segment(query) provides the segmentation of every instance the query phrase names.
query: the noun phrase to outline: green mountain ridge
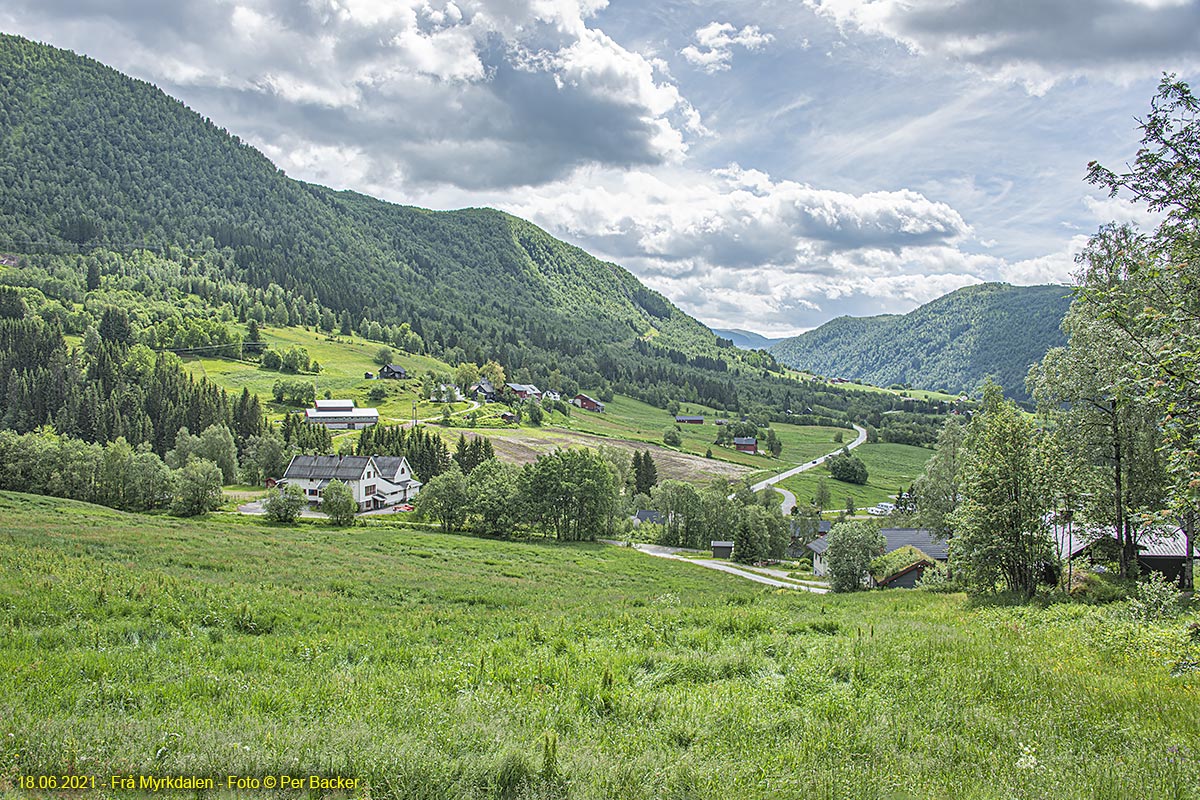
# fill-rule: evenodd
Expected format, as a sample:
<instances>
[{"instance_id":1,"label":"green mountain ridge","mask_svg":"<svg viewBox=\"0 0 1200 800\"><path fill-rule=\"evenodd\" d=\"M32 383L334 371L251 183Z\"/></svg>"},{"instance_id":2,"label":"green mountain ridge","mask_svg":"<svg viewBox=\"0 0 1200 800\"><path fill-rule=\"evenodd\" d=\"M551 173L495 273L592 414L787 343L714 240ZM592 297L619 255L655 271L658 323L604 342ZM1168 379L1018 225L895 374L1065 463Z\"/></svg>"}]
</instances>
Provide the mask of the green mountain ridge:
<instances>
[{"instance_id":1,"label":"green mountain ridge","mask_svg":"<svg viewBox=\"0 0 1200 800\"><path fill-rule=\"evenodd\" d=\"M781 363L811 372L884 386L901 383L916 388L974 392L989 378L1000 384L1011 397L1027 399L1024 382L1029 366L1040 359L1048 349L1066 342L1059 326L1070 303L1070 289L1060 285L1024 286L989 283L961 288L905 314L868 317L839 317L813 330L774 345L770 350Z\"/></svg>"},{"instance_id":2,"label":"green mountain ridge","mask_svg":"<svg viewBox=\"0 0 1200 800\"><path fill-rule=\"evenodd\" d=\"M323 308L338 317L337 327L386 344L400 339L369 337L370 330L411 328L413 347L449 365L498 361L509 380L562 390L627 395L664 409L671 400L794 422L787 409L802 409L805 419L864 418L900 407L892 398L785 378L772 355L733 348L626 270L558 240L529 222L493 209L426 210L290 179L255 149L154 87L84 56L0 33L0 251L20 255L29 268L0 275L0 283L32 287L58 306L55 315L79 321L78 304L86 301L80 277L96 268L106 284L119 277L129 291L168 305L177 291L216 311L206 327L268 319L274 324L315 326L333 332ZM154 250L163 261L131 266L145 249ZM133 312L139 303L128 296L120 302Z\"/></svg>"},{"instance_id":3,"label":"green mountain ridge","mask_svg":"<svg viewBox=\"0 0 1200 800\"><path fill-rule=\"evenodd\" d=\"M92 59L0 33L0 204L0 250L19 253L88 253L98 249L179 248L198 254L229 253L227 279L262 288L280 287L287 296L321 304L358 322L410 323L432 353L450 363L500 361L518 381L557 381L559 375L596 390L615 384L646 398L669 396L736 407L738 394L727 372L743 356L719 346L712 332L621 268L556 239L530 223L494 209L430 211L290 179L259 152L148 83L124 75Z\"/></svg>"}]
</instances>

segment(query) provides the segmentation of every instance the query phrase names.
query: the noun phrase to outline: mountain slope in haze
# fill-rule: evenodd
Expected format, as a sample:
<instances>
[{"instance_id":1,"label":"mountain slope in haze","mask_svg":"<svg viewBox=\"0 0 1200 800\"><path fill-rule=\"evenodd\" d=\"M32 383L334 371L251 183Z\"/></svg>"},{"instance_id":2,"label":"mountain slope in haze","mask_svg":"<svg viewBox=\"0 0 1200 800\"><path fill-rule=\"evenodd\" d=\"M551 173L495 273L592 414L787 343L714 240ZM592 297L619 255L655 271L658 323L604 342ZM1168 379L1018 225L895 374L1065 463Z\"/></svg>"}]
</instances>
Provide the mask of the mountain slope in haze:
<instances>
[{"instance_id":1,"label":"mountain slope in haze","mask_svg":"<svg viewBox=\"0 0 1200 800\"><path fill-rule=\"evenodd\" d=\"M556 370L594 388L620 379L632 383L638 367L649 368L661 352L672 358L671 374L655 373L658 382L685 387L694 384L685 373L690 357L708 359L721 370L737 351L719 349L714 334L624 270L557 240L524 220L488 208L434 213L289 179L260 153L151 85L73 53L0 33L0 249L22 253L179 246L190 252L228 251L233 255L230 279L265 288L273 285L359 320L412 324L432 351L451 362L497 360L531 380Z\"/></svg>"},{"instance_id":2,"label":"mountain slope in haze","mask_svg":"<svg viewBox=\"0 0 1200 800\"><path fill-rule=\"evenodd\" d=\"M714 329L711 329L718 337L732 341L735 347L749 350L768 349L783 339L771 339L754 332L738 329Z\"/></svg>"},{"instance_id":3,"label":"mountain slope in haze","mask_svg":"<svg viewBox=\"0 0 1200 800\"><path fill-rule=\"evenodd\" d=\"M1042 358L1048 349L1066 342L1059 326L1070 304L1070 290L1063 285L1017 286L992 283L962 288L905 314L858 318L840 317L804 334L780 342L770 349L780 362L815 373L869 382L877 385L908 384L916 388L975 391L989 378L1000 384L1010 396L1027 400L1024 383L1029 366Z\"/></svg>"}]
</instances>

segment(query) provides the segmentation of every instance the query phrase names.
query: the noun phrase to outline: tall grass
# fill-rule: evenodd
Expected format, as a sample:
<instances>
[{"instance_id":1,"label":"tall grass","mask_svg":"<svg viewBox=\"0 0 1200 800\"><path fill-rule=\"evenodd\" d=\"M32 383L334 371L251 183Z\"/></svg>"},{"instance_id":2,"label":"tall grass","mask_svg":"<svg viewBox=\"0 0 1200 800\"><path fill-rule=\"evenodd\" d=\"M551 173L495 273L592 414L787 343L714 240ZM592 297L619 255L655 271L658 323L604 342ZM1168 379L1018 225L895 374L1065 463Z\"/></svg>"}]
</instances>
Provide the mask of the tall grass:
<instances>
[{"instance_id":1,"label":"tall grass","mask_svg":"<svg viewBox=\"0 0 1200 800\"><path fill-rule=\"evenodd\" d=\"M46 498L0 493L0 777L23 773L338 774L363 778L372 797L519 798L1193 797L1200 775L1200 674L1185 665L1195 613L1157 624L1134 624L1123 608L1064 605L1036 608L972 605L961 595L898 591L834 597L765 589L730 576L616 547L489 541L380 526L339 531L310 525L288 529L217 518L189 521L132 515Z\"/></svg>"}]
</instances>

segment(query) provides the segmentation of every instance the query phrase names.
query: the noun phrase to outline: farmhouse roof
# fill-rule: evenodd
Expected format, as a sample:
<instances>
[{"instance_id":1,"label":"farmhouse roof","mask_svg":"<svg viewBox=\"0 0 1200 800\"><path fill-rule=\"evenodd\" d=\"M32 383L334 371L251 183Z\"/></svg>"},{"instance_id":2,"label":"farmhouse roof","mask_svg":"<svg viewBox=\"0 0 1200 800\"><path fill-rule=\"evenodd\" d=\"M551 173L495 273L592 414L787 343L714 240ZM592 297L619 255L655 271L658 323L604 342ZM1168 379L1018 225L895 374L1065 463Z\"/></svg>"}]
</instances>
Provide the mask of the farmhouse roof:
<instances>
[{"instance_id":1,"label":"farmhouse roof","mask_svg":"<svg viewBox=\"0 0 1200 800\"><path fill-rule=\"evenodd\" d=\"M721 547L727 547L732 548L736 544L732 541L724 541L712 540L709 545L714 548Z\"/></svg>"},{"instance_id":2,"label":"farmhouse roof","mask_svg":"<svg viewBox=\"0 0 1200 800\"><path fill-rule=\"evenodd\" d=\"M733 441L735 445L757 445L757 437L735 437Z\"/></svg>"},{"instance_id":3,"label":"farmhouse roof","mask_svg":"<svg viewBox=\"0 0 1200 800\"><path fill-rule=\"evenodd\" d=\"M675 420L680 422L693 421L698 421L703 422L706 417L699 415L675 415Z\"/></svg>"},{"instance_id":4,"label":"farmhouse roof","mask_svg":"<svg viewBox=\"0 0 1200 800\"><path fill-rule=\"evenodd\" d=\"M353 399L319 399L314 401L314 406L317 411L341 411L353 409L356 405Z\"/></svg>"},{"instance_id":5,"label":"farmhouse roof","mask_svg":"<svg viewBox=\"0 0 1200 800\"><path fill-rule=\"evenodd\" d=\"M933 558L940 561L948 560L949 551L947 539L935 539L930 530L925 528L885 528L880 531L887 541L885 552L889 553L905 546L912 546Z\"/></svg>"},{"instance_id":6,"label":"farmhouse roof","mask_svg":"<svg viewBox=\"0 0 1200 800\"><path fill-rule=\"evenodd\" d=\"M1158 528L1142 534L1137 541L1138 556L1152 558L1186 558L1186 539L1184 531L1177 527ZM1070 537L1065 533L1059 534L1059 551L1062 557L1067 557L1068 543L1070 547L1069 557L1073 558L1104 538L1115 539L1117 534L1111 529L1100 531L1090 531L1076 532ZM1200 540L1193 543L1194 556L1200 557Z\"/></svg>"},{"instance_id":7,"label":"farmhouse roof","mask_svg":"<svg viewBox=\"0 0 1200 800\"><path fill-rule=\"evenodd\" d=\"M824 555L828 548L828 541L826 536L823 535L812 542L808 543L807 547L818 555Z\"/></svg>"},{"instance_id":8,"label":"farmhouse roof","mask_svg":"<svg viewBox=\"0 0 1200 800\"><path fill-rule=\"evenodd\" d=\"M634 516L638 522L646 522L654 524L663 524L666 520L661 512L652 510L638 510Z\"/></svg>"},{"instance_id":9,"label":"farmhouse roof","mask_svg":"<svg viewBox=\"0 0 1200 800\"><path fill-rule=\"evenodd\" d=\"M372 459L367 456L332 456L298 455L293 457L283 475L283 479L328 481L336 479L344 482L348 480L358 480L363 474Z\"/></svg>"}]
</instances>

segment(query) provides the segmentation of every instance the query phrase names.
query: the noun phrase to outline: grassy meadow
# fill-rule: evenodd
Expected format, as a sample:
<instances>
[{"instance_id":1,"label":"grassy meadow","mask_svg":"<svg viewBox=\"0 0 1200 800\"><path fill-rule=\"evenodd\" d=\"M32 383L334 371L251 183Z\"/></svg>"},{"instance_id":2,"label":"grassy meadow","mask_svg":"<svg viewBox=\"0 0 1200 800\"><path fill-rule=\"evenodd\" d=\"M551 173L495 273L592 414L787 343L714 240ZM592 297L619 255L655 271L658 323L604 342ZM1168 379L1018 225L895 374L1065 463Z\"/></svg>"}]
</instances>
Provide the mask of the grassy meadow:
<instances>
[{"instance_id":1,"label":"grassy meadow","mask_svg":"<svg viewBox=\"0 0 1200 800\"><path fill-rule=\"evenodd\" d=\"M319 398L328 390L337 398L355 399L357 405L378 408L382 421L391 423L410 421L413 415L413 403L417 402L416 413L419 418L438 417L445 404L425 402L419 395L420 384L411 377L405 381L364 379L365 372L378 373L379 366L372 360L382 344L351 336L330 337L321 332L292 327L262 327L262 338L271 347L281 351L293 346L303 347L322 367L320 374L295 375L262 368L255 363L218 358L189 358L184 362L194 375L203 375L227 390L240 393L243 387L258 395L274 419L298 407L276 403L272 396L272 388L277 380L301 379L313 382ZM446 366L433 358L403 353L393 348L393 362L405 367L411 376L417 376L429 370L446 371ZM379 402L369 401L370 389L380 386L388 391L387 399ZM461 402L450 406L456 411L468 408L469 403Z\"/></svg>"},{"instance_id":2,"label":"grassy meadow","mask_svg":"<svg viewBox=\"0 0 1200 800\"><path fill-rule=\"evenodd\" d=\"M892 501L902 489L908 489L916 478L920 476L926 463L934 454L934 450L910 445L887 443L865 443L852 451L868 468L868 482L864 485L857 485L834 480L827 469L820 467L783 480L779 485L794 492L799 503L808 503L815 494L819 479L824 478L830 491L832 511L844 508L847 495L853 497L856 508L861 510L881 502Z\"/></svg>"},{"instance_id":3,"label":"grassy meadow","mask_svg":"<svg viewBox=\"0 0 1200 800\"><path fill-rule=\"evenodd\" d=\"M192 521L128 514L61 500L7 493L0 497L0 792L12 794L17 774L320 774L361 778L373 798L1014 798L1191 798L1200 780L1200 648L1187 627L1198 615L1150 626L1127 622L1124 607L971 605L962 595L899 590L835 597L771 589L699 567L596 544L490 541L377 523L348 530L312 525L273 527L223 514Z\"/></svg>"},{"instance_id":4,"label":"grassy meadow","mask_svg":"<svg viewBox=\"0 0 1200 800\"><path fill-rule=\"evenodd\" d=\"M353 336L330 337L321 332L292 327L262 327L262 338L272 347L281 351L293 346L304 347L323 369L319 375L291 375L259 367L256 363L217 358L188 358L185 365L194 375L203 375L229 391L240 392L244 387L257 394L274 420L298 408L274 402L271 389L278 379L311 379L320 398L328 389L334 397L354 399L359 406L377 407L384 423L411 421L414 401L419 419L439 419L445 404L421 400L418 376L430 370L452 374L452 368L433 358L394 351L393 361L405 367L413 378L403 381L364 380L364 372L378 372L373 356L382 345ZM601 415L572 408L571 415L547 414L542 427L506 425L498 417L508 407L491 403L478 408L476 428L468 428L462 415L454 417L452 426L436 428L451 442L463 432L500 433L511 442L514 461L561 446L596 446L595 436L636 445L663 445L663 431L674 424L673 414L629 397L617 396ZM856 435L851 430L828 427L771 424L785 446L780 458L748 454L713 445L718 429L714 420L729 416L692 403L683 413L703 414L707 419L704 425L680 425L683 442L675 451L683 455L703 457L711 447L714 460L751 469L766 476L836 450L835 436L840 432L848 442ZM698 482L715 476L732 477L744 472L683 461L671 473ZM385 400L370 401L369 391L379 386L389 391ZM469 402L450 404L454 413L469 409ZM357 433L335 433L336 438L357 437Z\"/></svg>"}]
</instances>

